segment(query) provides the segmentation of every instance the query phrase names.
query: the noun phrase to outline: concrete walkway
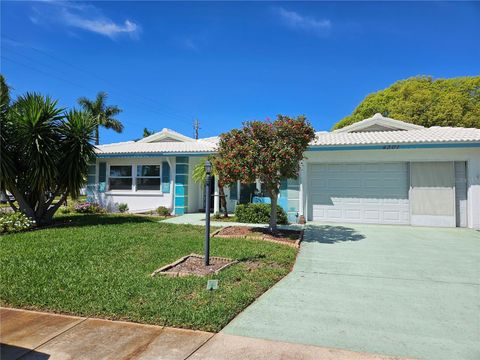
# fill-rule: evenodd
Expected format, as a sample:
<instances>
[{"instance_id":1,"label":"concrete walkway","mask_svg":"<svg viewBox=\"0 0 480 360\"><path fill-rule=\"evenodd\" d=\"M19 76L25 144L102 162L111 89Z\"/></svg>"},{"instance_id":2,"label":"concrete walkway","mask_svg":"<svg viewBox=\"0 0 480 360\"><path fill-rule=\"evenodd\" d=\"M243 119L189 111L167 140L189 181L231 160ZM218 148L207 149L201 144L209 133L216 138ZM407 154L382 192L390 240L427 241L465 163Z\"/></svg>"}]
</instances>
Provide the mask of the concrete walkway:
<instances>
[{"instance_id":1,"label":"concrete walkway","mask_svg":"<svg viewBox=\"0 0 480 360\"><path fill-rule=\"evenodd\" d=\"M354 225L307 225L299 254L293 271L262 296L221 331L226 334L367 352L434 360L480 360L480 232L467 229L424 228L400 226Z\"/></svg>"},{"instance_id":2,"label":"concrete walkway","mask_svg":"<svg viewBox=\"0 0 480 360\"><path fill-rule=\"evenodd\" d=\"M205 213L190 213L186 214L169 218L161 221L166 223L179 224L185 224L201 226L205 226ZM214 227L239 226L256 227L268 227L268 224L261 224L241 223L237 222L215 221L211 216L211 226ZM292 228L302 228L302 225L294 224L289 225L278 225L279 228L289 229Z\"/></svg>"},{"instance_id":3,"label":"concrete walkway","mask_svg":"<svg viewBox=\"0 0 480 360\"><path fill-rule=\"evenodd\" d=\"M183 360L187 359L202 360L213 360L224 359L235 360L256 359L355 360L388 360L398 359L361 353L264 340L228 335L177 329L115 321L68 316L4 308L0 308L1 325L0 330L0 359L5 360L28 359L44 360L87 359L104 359Z\"/></svg>"}]
</instances>

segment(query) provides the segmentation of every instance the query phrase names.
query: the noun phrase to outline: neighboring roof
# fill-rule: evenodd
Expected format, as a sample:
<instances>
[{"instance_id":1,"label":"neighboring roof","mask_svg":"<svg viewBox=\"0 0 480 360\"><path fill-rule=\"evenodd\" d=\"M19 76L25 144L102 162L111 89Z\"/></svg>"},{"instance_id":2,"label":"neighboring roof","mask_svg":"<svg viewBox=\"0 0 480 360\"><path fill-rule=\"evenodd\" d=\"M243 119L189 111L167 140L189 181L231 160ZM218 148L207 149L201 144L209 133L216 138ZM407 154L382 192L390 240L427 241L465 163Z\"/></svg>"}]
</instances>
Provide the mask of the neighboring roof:
<instances>
[{"instance_id":1,"label":"neighboring roof","mask_svg":"<svg viewBox=\"0 0 480 360\"><path fill-rule=\"evenodd\" d=\"M340 132L318 133L315 141L310 145L319 146L346 145L388 144L402 144L409 143L413 144L426 143L460 143L471 142L480 143L480 129L466 128L442 127L433 127L429 128L421 128L417 130L409 130L361 132Z\"/></svg>"},{"instance_id":2,"label":"neighboring roof","mask_svg":"<svg viewBox=\"0 0 480 360\"><path fill-rule=\"evenodd\" d=\"M198 139L201 141L209 142L211 143L218 144L219 140L219 136L215 136L213 137Z\"/></svg>"},{"instance_id":3,"label":"neighboring roof","mask_svg":"<svg viewBox=\"0 0 480 360\"><path fill-rule=\"evenodd\" d=\"M147 143L167 141L191 142L195 142L196 140L172 130L167 128L165 128L158 132L153 134L138 141L138 143Z\"/></svg>"},{"instance_id":4,"label":"neighboring roof","mask_svg":"<svg viewBox=\"0 0 480 360\"><path fill-rule=\"evenodd\" d=\"M360 132L372 130L377 131L392 131L405 130L403 131L412 130L422 129L425 127L382 116L380 113L376 113L373 117L357 122L353 124L334 131L336 133L341 133Z\"/></svg>"}]
</instances>

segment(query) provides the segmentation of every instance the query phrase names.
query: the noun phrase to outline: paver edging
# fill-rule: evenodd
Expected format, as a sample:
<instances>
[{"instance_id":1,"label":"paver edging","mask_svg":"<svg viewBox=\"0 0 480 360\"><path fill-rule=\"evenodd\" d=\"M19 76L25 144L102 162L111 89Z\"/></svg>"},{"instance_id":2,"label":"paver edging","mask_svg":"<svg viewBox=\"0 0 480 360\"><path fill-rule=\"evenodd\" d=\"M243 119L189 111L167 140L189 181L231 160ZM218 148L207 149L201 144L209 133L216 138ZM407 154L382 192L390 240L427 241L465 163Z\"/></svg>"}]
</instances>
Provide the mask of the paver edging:
<instances>
[{"instance_id":1,"label":"paver edging","mask_svg":"<svg viewBox=\"0 0 480 360\"><path fill-rule=\"evenodd\" d=\"M235 238L239 239L260 240L265 241L297 248L299 248L304 236L304 229L301 228L299 238L293 242L288 242L269 238L265 235L258 236L238 235L219 235L220 231L231 227L233 226L227 226L222 228L215 231L211 236L219 238Z\"/></svg>"},{"instance_id":2,"label":"paver edging","mask_svg":"<svg viewBox=\"0 0 480 360\"><path fill-rule=\"evenodd\" d=\"M153 277L157 275L163 275L173 277L196 276L207 276L205 275L200 275L186 272L182 271L172 272L165 272L168 270L183 262L190 257L194 257L202 259L205 257L197 254L191 253L191 254L184 256L177 260L172 263L166 265L154 271L150 276ZM229 262L213 272L211 274L218 274L222 270L239 262L235 260L228 258L210 256L210 259L214 260L225 261Z\"/></svg>"}]
</instances>

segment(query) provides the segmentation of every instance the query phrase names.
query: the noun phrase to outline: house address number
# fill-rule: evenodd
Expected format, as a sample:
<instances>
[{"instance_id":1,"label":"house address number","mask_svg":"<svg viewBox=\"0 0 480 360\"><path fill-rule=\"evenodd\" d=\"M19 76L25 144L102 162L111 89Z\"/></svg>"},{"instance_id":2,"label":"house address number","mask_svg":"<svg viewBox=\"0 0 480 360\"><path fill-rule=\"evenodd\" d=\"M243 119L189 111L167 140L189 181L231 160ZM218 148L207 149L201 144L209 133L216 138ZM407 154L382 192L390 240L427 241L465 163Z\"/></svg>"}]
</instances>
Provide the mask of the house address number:
<instances>
[{"instance_id":1,"label":"house address number","mask_svg":"<svg viewBox=\"0 0 480 360\"><path fill-rule=\"evenodd\" d=\"M400 145L385 145L384 144L383 149L391 150L398 149L400 148Z\"/></svg>"}]
</instances>

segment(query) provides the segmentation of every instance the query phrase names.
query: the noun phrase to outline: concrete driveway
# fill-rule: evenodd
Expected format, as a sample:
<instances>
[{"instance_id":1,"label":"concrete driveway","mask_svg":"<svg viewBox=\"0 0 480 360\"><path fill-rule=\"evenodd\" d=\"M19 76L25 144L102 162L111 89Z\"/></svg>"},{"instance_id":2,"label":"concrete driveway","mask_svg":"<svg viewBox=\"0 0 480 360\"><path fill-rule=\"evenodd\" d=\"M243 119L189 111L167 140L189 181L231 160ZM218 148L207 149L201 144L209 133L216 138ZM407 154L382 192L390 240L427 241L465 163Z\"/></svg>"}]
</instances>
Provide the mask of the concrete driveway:
<instances>
[{"instance_id":1,"label":"concrete driveway","mask_svg":"<svg viewBox=\"0 0 480 360\"><path fill-rule=\"evenodd\" d=\"M427 359L480 359L480 233L472 230L394 226L360 225L310 225L306 230L305 237L293 272L261 297L228 325L222 332L228 334L382 354Z\"/></svg>"}]
</instances>

